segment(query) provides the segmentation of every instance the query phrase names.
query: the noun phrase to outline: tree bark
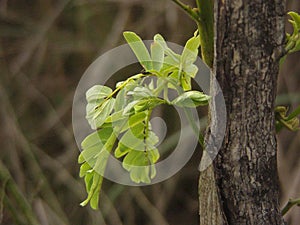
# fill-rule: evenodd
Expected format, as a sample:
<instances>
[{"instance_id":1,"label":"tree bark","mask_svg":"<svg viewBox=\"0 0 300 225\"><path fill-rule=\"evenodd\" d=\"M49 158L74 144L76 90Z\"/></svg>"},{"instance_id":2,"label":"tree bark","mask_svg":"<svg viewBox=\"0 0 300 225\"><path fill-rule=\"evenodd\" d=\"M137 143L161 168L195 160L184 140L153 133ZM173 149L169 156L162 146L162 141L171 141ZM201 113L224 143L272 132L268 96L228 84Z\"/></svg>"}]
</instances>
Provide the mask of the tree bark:
<instances>
[{"instance_id":1,"label":"tree bark","mask_svg":"<svg viewBox=\"0 0 300 225\"><path fill-rule=\"evenodd\" d=\"M199 184L200 220L200 225L215 225L226 224L231 225L240 224L271 225L284 224L279 208L279 184L277 170L277 148L275 132L274 105L276 94L276 86L279 67L279 59L284 47L284 35L285 1L281 0L215 0L215 37L214 70L225 99L227 115L226 128L226 133L219 153L211 166L200 174ZM212 130L217 123L212 115L210 129ZM215 106L215 110L223 110Z\"/></svg>"}]
</instances>

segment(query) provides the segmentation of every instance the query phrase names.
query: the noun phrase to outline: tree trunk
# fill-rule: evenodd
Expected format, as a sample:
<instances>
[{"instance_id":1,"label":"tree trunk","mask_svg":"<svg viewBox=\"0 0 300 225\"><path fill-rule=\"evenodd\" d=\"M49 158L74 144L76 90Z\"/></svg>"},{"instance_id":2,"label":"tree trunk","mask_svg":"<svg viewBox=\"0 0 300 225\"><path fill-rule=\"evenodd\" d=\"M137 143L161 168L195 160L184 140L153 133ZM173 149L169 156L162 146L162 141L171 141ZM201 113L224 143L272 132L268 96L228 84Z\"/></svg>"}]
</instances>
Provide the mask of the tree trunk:
<instances>
[{"instance_id":1,"label":"tree trunk","mask_svg":"<svg viewBox=\"0 0 300 225\"><path fill-rule=\"evenodd\" d=\"M284 47L284 12L285 1L281 0L215 0L215 47L214 70L225 99L227 113L226 132L221 149L213 163L207 170L201 172L199 181L200 221L201 225L241 224L270 225L284 224L279 208L279 190L276 153L277 147L275 134L274 105L276 94L276 85L279 66L279 59ZM214 128L217 122L212 114L210 129ZM222 110L215 106L217 111Z\"/></svg>"}]
</instances>

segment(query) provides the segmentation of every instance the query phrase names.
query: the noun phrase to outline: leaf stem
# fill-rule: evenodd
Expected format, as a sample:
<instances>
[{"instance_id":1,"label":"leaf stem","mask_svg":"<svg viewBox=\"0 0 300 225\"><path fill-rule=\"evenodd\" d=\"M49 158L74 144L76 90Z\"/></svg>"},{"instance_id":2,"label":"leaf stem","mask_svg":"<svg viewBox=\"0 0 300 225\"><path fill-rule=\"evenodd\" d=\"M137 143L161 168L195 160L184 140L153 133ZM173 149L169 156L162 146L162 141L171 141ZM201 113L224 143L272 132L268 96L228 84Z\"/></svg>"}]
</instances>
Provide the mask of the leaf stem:
<instances>
[{"instance_id":1,"label":"leaf stem","mask_svg":"<svg viewBox=\"0 0 300 225\"><path fill-rule=\"evenodd\" d=\"M126 80L118 87L109 95L108 94L107 99L111 98L115 94L119 91L123 89L129 82L133 80L142 78L143 77L147 75L141 73L130 77Z\"/></svg>"},{"instance_id":2,"label":"leaf stem","mask_svg":"<svg viewBox=\"0 0 300 225\"><path fill-rule=\"evenodd\" d=\"M300 198L296 199L293 200L291 198L284 207L281 212L282 216L286 214L292 207L296 205L299 206L300 206Z\"/></svg>"},{"instance_id":3,"label":"leaf stem","mask_svg":"<svg viewBox=\"0 0 300 225\"><path fill-rule=\"evenodd\" d=\"M200 18L196 12L191 8L192 7L188 5L183 3L179 0L170 0L172 1L176 4L188 14L196 23L200 22Z\"/></svg>"},{"instance_id":4,"label":"leaf stem","mask_svg":"<svg viewBox=\"0 0 300 225\"><path fill-rule=\"evenodd\" d=\"M287 120L291 120L292 119L300 114L300 105L291 113L290 114L287 119Z\"/></svg>"},{"instance_id":5,"label":"leaf stem","mask_svg":"<svg viewBox=\"0 0 300 225\"><path fill-rule=\"evenodd\" d=\"M184 107L184 112L187 117L188 121L192 127L193 130L196 136L197 136L198 142L202 148L203 150L204 148L204 139L203 135L199 132L198 133L199 129L195 123L189 110L185 108ZM169 82L177 89L178 94L182 94L183 92L184 91L180 88L179 88L177 84L171 80L166 81ZM169 105L168 101L167 102Z\"/></svg>"},{"instance_id":6,"label":"leaf stem","mask_svg":"<svg viewBox=\"0 0 300 225\"><path fill-rule=\"evenodd\" d=\"M148 159L148 151L147 153L148 147L147 141L149 134L149 124L151 116L152 110L153 109L149 109L147 113L146 120L145 119L144 136L144 140L145 148L144 150L146 158Z\"/></svg>"},{"instance_id":7,"label":"leaf stem","mask_svg":"<svg viewBox=\"0 0 300 225\"><path fill-rule=\"evenodd\" d=\"M105 100L95 107L95 111L96 110L102 106L107 100L113 97L116 93L124 88L129 82L133 80L142 78L143 77L147 75L141 73L130 77L126 80L119 86L110 94L105 98Z\"/></svg>"}]
</instances>

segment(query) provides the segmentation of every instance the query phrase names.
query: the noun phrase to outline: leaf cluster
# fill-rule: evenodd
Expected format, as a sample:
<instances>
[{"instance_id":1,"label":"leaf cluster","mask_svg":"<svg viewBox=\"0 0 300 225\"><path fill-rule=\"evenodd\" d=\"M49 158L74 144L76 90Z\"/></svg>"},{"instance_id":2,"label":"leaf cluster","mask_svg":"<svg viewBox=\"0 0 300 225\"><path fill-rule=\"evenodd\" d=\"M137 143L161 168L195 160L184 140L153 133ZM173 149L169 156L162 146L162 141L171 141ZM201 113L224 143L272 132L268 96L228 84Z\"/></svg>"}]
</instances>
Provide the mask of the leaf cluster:
<instances>
[{"instance_id":1,"label":"leaf cluster","mask_svg":"<svg viewBox=\"0 0 300 225\"><path fill-rule=\"evenodd\" d=\"M294 12L289 12L288 15L292 18L288 21L292 24L293 28L293 32L294 33L290 34L287 33L287 40L286 49L288 52L289 53L295 52L300 50L300 16L298 13Z\"/></svg>"},{"instance_id":2,"label":"leaf cluster","mask_svg":"<svg viewBox=\"0 0 300 225\"><path fill-rule=\"evenodd\" d=\"M288 20L290 24L291 24L293 28L293 32L290 34L291 33L286 33L286 37L285 52L284 56L282 57L280 61L280 65L282 65L286 59L287 55L298 51L300 50L300 16L298 13L294 12L288 12L288 15L292 18Z\"/></svg>"},{"instance_id":3,"label":"leaf cluster","mask_svg":"<svg viewBox=\"0 0 300 225\"><path fill-rule=\"evenodd\" d=\"M300 105L298 108L288 115L288 108L284 106L277 106L275 109L276 128L277 133L278 132L284 127L291 131L296 131L300 130L300 126L299 120L297 117L300 113Z\"/></svg>"},{"instance_id":4,"label":"leaf cluster","mask_svg":"<svg viewBox=\"0 0 300 225\"><path fill-rule=\"evenodd\" d=\"M166 104L181 107L186 107L193 108L200 106L207 105L210 97L198 91L191 90L191 79L196 76L198 69L194 63L198 57L199 37L197 31L192 38L187 41L182 54L178 54L170 49L162 36L158 34L154 36L154 39L149 52L139 36L132 32L124 32L124 36L126 40L142 66L145 72L134 75L123 81L117 83L114 90L106 86L100 85L96 85L90 88L86 93L87 106L86 107L86 118L94 132L86 137L81 144L82 151L78 159L80 165L80 177L84 178L88 197L81 205L83 206L89 203L94 210L98 208L99 195L108 158L113 150L114 156L122 161L123 168L128 171L132 181L138 183L150 183L156 174L155 164L159 159L160 155L156 145L160 140L152 130L150 121L152 110L162 104ZM169 88L177 91L178 96L174 99L169 100L168 95Z\"/></svg>"}]
</instances>

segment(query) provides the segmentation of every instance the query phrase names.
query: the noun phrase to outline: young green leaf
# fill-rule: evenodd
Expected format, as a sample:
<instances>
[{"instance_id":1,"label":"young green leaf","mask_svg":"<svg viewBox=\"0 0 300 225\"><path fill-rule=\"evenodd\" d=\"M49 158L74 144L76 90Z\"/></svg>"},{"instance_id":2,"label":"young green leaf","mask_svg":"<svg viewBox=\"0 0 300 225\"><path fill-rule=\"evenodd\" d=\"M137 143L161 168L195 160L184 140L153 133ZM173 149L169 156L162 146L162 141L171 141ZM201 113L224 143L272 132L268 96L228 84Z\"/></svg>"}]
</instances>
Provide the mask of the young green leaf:
<instances>
[{"instance_id":1,"label":"young green leaf","mask_svg":"<svg viewBox=\"0 0 300 225\"><path fill-rule=\"evenodd\" d=\"M184 72L182 74L181 72L180 81L181 85L184 91L187 91L191 90L191 77L189 76Z\"/></svg>"},{"instance_id":2,"label":"young green leaf","mask_svg":"<svg viewBox=\"0 0 300 225\"><path fill-rule=\"evenodd\" d=\"M300 122L297 116L300 114L300 106L294 111L289 115L287 115L288 112L288 108L284 106L277 106L275 109L276 128L277 133L278 132L284 127L290 130L291 131L296 131L300 130L300 125L299 127Z\"/></svg>"},{"instance_id":3,"label":"young green leaf","mask_svg":"<svg viewBox=\"0 0 300 225\"><path fill-rule=\"evenodd\" d=\"M171 104L182 107L185 107L194 108L198 106L202 106L207 105L210 98L210 96L208 96L198 91L187 91L189 92L185 92L172 101Z\"/></svg>"},{"instance_id":4,"label":"young green leaf","mask_svg":"<svg viewBox=\"0 0 300 225\"><path fill-rule=\"evenodd\" d=\"M152 61L149 53L146 47L141 39L138 35L133 32L124 32L123 35L127 42L128 43L135 54L140 63L144 68L147 71L152 69Z\"/></svg>"},{"instance_id":5,"label":"young green leaf","mask_svg":"<svg viewBox=\"0 0 300 225\"><path fill-rule=\"evenodd\" d=\"M131 102L124 108L123 113L123 115L127 115L131 110L133 110L135 105L141 101L142 100L135 100Z\"/></svg>"},{"instance_id":6,"label":"young green leaf","mask_svg":"<svg viewBox=\"0 0 300 225\"><path fill-rule=\"evenodd\" d=\"M152 149L145 152L132 150L124 157L123 164L124 169L125 169L130 172L130 176L133 181L137 183L143 182L144 183L150 183L152 178L154 177L156 172L154 164L157 160L159 157L158 149ZM151 157L149 157L149 154L151 154ZM158 157L152 157L154 156L158 156Z\"/></svg>"},{"instance_id":7,"label":"young green leaf","mask_svg":"<svg viewBox=\"0 0 300 225\"><path fill-rule=\"evenodd\" d=\"M88 102L97 101L105 98L112 93L112 90L108 87L101 85L96 85L92 87L86 92L86 98Z\"/></svg>"},{"instance_id":8,"label":"young green leaf","mask_svg":"<svg viewBox=\"0 0 300 225\"><path fill-rule=\"evenodd\" d=\"M134 90L128 92L127 95L129 95L133 96L135 100L139 100L137 99L152 97L153 95L153 94L149 88L145 87L141 86L143 87L138 87L134 88Z\"/></svg>"},{"instance_id":9,"label":"young green leaf","mask_svg":"<svg viewBox=\"0 0 300 225\"><path fill-rule=\"evenodd\" d=\"M294 22L297 33L299 32L300 28L300 15L298 13L294 12L288 12L288 15L292 17L293 20L290 20L290 22Z\"/></svg>"},{"instance_id":10,"label":"young green leaf","mask_svg":"<svg viewBox=\"0 0 300 225\"><path fill-rule=\"evenodd\" d=\"M114 106L114 111L117 112L122 110L126 105L127 100L126 97L126 92L125 88L121 90L120 90L117 95L116 98L116 100Z\"/></svg>"},{"instance_id":11,"label":"young green leaf","mask_svg":"<svg viewBox=\"0 0 300 225\"><path fill-rule=\"evenodd\" d=\"M160 44L156 42L155 42L151 44L151 52L152 64L153 70L158 71L160 71L162 67L164 59L164 50Z\"/></svg>"},{"instance_id":12,"label":"young green leaf","mask_svg":"<svg viewBox=\"0 0 300 225\"><path fill-rule=\"evenodd\" d=\"M97 107L98 103L88 103L86 111L87 111L86 118L88 121L92 129L96 129L102 126L106 120L107 118L111 113L114 107L115 99L113 98L105 100L97 109Z\"/></svg>"},{"instance_id":13,"label":"young green leaf","mask_svg":"<svg viewBox=\"0 0 300 225\"><path fill-rule=\"evenodd\" d=\"M196 61L198 54L198 49L200 45L200 39L199 35L196 35L188 40L184 48L181 58L181 62L183 66L183 68L185 68L190 65L194 63Z\"/></svg>"},{"instance_id":14,"label":"young green leaf","mask_svg":"<svg viewBox=\"0 0 300 225\"><path fill-rule=\"evenodd\" d=\"M94 132L86 137L82 142L81 144L82 148L82 152L81 152L79 157L80 161L79 162L80 164L86 162L88 163L90 167L94 168L96 161L96 157L98 153L102 150L104 145L113 133L113 128L111 127L106 127L108 128L103 128L99 130Z\"/></svg>"},{"instance_id":15,"label":"young green leaf","mask_svg":"<svg viewBox=\"0 0 300 225\"><path fill-rule=\"evenodd\" d=\"M84 163L80 166L80 173L79 174L80 178L84 177L88 172L88 171L92 169L90 165L88 165L90 164L86 162Z\"/></svg>"},{"instance_id":16,"label":"young green leaf","mask_svg":"<svg viewBox=\"0 0 300 225\"><path fill-rule=\"evenodd\" d=\"M180 55L178 54L177 54L170 49L167 45L164 39L160 34L156 34L154 37L155 44L156 43L158 43L163 49L165 54L171 58L172 58L172 60L178 64L179 64L180 59Z\"/></svg>"},{"instance_id":17,"label":"young green leaf","mask_svg":"<svg viewBox=\"0 0 300 225\"><path fill-rule=\"evenodd\" d=\"M88 182L91 183L88 193L88 196L85 201L84 201L79 205L84 206L88 204L88 202L90 202L91 207L96 210L97 208L98 210L98 202L101 185L102 185L103 177L98 174L99 173L94 172L93 171L92 176ZM90 200L93 199L93 201Z\"/></svg>"}]
</instances>

